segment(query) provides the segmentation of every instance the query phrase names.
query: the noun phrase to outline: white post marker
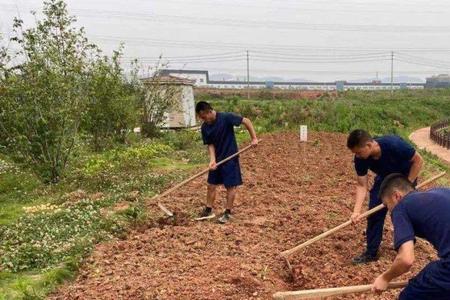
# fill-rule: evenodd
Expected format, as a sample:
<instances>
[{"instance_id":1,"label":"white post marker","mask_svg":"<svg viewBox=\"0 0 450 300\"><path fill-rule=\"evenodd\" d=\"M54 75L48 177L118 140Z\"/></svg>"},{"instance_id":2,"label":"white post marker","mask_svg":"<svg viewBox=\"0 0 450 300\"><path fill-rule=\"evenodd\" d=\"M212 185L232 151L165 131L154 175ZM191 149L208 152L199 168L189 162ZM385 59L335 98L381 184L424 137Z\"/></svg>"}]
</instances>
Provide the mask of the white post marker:
<instances>
[{"instance_id":1,"label":"white post marker","mask_svg":"<svg viewBox=\"0 0 450 300\"><path fill-rule=\"evenodd\" d=\"M300 128L300 142L307 142L307 125L301 125Z\"/></svg>"}]
</instances>

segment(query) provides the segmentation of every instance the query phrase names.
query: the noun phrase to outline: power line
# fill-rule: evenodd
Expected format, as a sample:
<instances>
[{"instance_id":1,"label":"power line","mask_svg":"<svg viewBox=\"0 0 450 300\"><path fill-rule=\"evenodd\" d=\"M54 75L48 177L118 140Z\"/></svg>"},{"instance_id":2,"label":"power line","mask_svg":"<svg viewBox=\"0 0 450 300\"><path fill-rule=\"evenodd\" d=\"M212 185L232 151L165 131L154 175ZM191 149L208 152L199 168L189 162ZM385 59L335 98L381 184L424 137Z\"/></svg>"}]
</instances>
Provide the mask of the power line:
<instances>
[{"instance_id":1,"label":"power line","mask_svg":"<svg viewBox=\"0 0 450 300\"><path fill-rule=\"evenodd\" d=\"M99 18L100 17L113 17L134 19L156 22L169 23L174 24L179 23L195 25L201 25L220 26L246 28L259 28L263 27L273 29L299 30L306 31L323 31L362 32L373 32L396 33L439 33L448 33L450 30L450 26L426 26L404 25L381 25L373 24L369 25L363 24L356 25L352 24L312 24L308 23L267 20L262 21L258 20L200 17L196 17L180 15L174 15L135 13L127 13L115 11L84 9L73 9L72 12L78 12L78 16Z\"/></svg>"},{"instance_id":2,"label":"power line","mask_svg":"<svg viewBox=\"0 0 450 300\"><path fill-rule=\"evenodd\" d=\"M449 71L450 70L450 66L442 66L434 65L423 63L416 61L409 60L402 58L398 58L395 60L402 62L415 65L425 66L433 68L435 68L443 70Z\"/></svg>"},{"instance_id":3,"label":"power line","mask_svg":"<svg viewBox=\"0 0 450 300\"><path fill-rule=\"evenodd\" d=\"M173 61L184 62L191 61L189 62L202 61L223 61L236 60L240 60L245 58L243 54L238 56L222 57L203 57L180 59L173 59L165 57L156 58L152 58L148 57L149 58L141 57L126 57L122 59L136 59L144 61Z\"/></svg>"},{"instance_id":4,"label":"power line","mask_svg":"<svg viewBox=\"0 0 450 300\"><path fill-rule=\"evenodd\" d=\"M368 25L362 24L358 25L346 24L315 24L295 22L280 21L237 19L202 17L197 17L178 15L147 14L125 13L89 10L83 10L79 9L73 11L85 11L78 16L90 17L89 16L97 18L102 16L112 17L129 18L157 22L174 24L179 23L194 25L203 25L248 28L261 28L261 27L273 29L299 30L314 31L332 31L355 32L365 32L406 33L448 33L450 30L450 26L426 26L404 25L378 25L374 24Z\"/></svg>"},{"instance_id":5,"label":"power line","mask_svg":"<svg viewBox=\"0 0 450 300\"><path fill-rule=\"evenodd\" d=\"M241 52L235 51L233 52L217 53L207 54L197 55L177 56L165 56L161 55L161 58L170 59L184 59L197 58L200 56L206 58L218 58L225 57L234 56L242 54ZM126 56L123 57L127 58L131 58L132 57ZM143 58L149 58L147 57L140 57Z\"/></svg>"},{"instance_id":6,"label":"power line","mask_svg":"<svg viewBox=\"0 0 450 300\"><path fill-rule=\"evenodd\" d=\"M307 60L283 59L279 59L261 58L257 57L252 59L252 60L265 62L275 62L284 63L282 62L291 63L296 62L300 63L315 64L324 64L345 63L355 63L368 62L385 61L390 60L386 58L378 59L356 59L334 60L319 60L311 59Z\"/></svg>"},{"instance_id":7,"label":"power line","mask_svg":"<svg viewBox=\"0 0 450 300\"><path fill-rule=\"evenodd\" d=\"M363 53L349 53L345 52L339 53L335 53L331 48L331 52L325 53L317 53L316 49L314 52L309 53L306 51L292 53L272 51L258 50L252 51L257 54L263 56L270 56L291 57L295 58L300 57L315 57L319 56L324 57L362 57L373 57L384 56L388 54L388 52L374 52L370 51Z\"/></svg>"},{"instance_id":8,"label":"power line","mask_svg":"<svg viewBox=\"0 0 450 300\"><path fill-rule=\"evenodd\" d=\"M407 59L413 59L414 61L418 61L424 63L424 64L439 65L444 66L450 68L450 61L439 60L423 57L421 57L404 53L398 53L401 57L405 57Z\"/></svg>"},{"instance_id":9,"label":"power line","mask_svg":"<svg viewBox=\"0 0 450 300\"><path fill-rule=\"evenodd\" d=\"M252 55L252 61L266 62L287 63L323 64L355 63L370 62L379 62L388 60L388 56L368 57L343 57L339 58L327 57L311 57L305 58L299 57L295 58L286 58L280 57ZM145 62L153 62L155 63L159 61L177 63L191 63L214 62L223 62L242 61L249 58L244 55L236 55L238 56L220 57L195 57L184 59L158 58L135 57L138 61ZM122 61L126 60L124 57Z\"/></svg>"},{"instance_id":10,"label":"power line","mask_svg":"<svg viewBox=\"0 0 450 300\"><path fill-rule=\"evenodd\" d=\"M156 47L167 46L183 48L200 49L218 49L222 50L226 49L239 50L245 51L247 49L252 49L252 51L262 50L271 51L275 51L287 53L291 53L297 51L308 51L321 52L325 51L353 53L358 52L370 52L391 51L390 49L382 48L366 48L344 47L333 47L304 45L268 44L244 43L213 41L194 41L178 40L156 39L145 37L125 37L98 35L90 35L91 38L106 41L123 42L125 41L138 43L146 47ZM434 53L442 52L443 53L450 52L450 48L415 48L393 47L398 51Z\"/></svg>"},{"instance_id":11,"label":"power line","mask_svg":"<svg viewBox=\"0 0 450 300\"><path fill-rule=\"evenodd\" d=\"M419 14L422 16L425 14L445 14L446 12L442 10L407 10L402 7L400 11L396 11L381 9L361 9L362 6L347 2L348 6L343 6L343 2L339 1L335 7L328 8L319 2L313 1L309 2L301 1L302 6L296 6L276 5L276 10L284 10L291 11L296 10L296 13L315 11L320 12L328 12L359 13L363 12L378 13L383 13L384 15L388 13L403 14ZM256 9L261 8L270 9L271 7L263 3L263 5L254 5L242 4L242 1L237 2L233 1L193 1L189 1L189 5L205 6L210 6L214 8L222 6L237 8L235 7ZM152 1L167 3L167 2L180 3L185 3L185 0L178 1L176 0L154 0ZM315 8L305 8L305 4L309 4L307 3L316 5L319 3L321 7ZM332 6L331 3L327 3L327 6ZM352 7L354 9L349 9L348 7Z\"/></svg>"},{"instance_id":12,"label":"power line","mask_svg":"<svg viewBox=\"0 0 450 300\"><path fill-rule=\"evenodd\" d=\"M279 62L299 62L312 63L317 62L321 63L332 62L351 62L382 61L387 59L388 55L366 56L310 56L312 55L304 56L300 55L298 56L294 56L262 55L256 54L251 56L253 59L262 61ZM215 61L238 60L246 57L243 53L240 56L239 54L228 56L192 56L184 58L164 57L134 57L137 59L144 61L179 61L183 62L204 61ZM125 57L130 59L133 57Z\"/></svg>"},{"instance_id":13,"label":"power line","mask_svg":"<svg viewBox=\"0 0 450 300\"><path fill-rule=\"evenodd\" d=\"M309 60L313 59L318 60L324 59L327 60L334 59L332 60L347 59L368 59L387 58L388 53L381 52L372 54L372 53L359 54L357 53L338 53L340 54L334 53L315 54L309 53L297 52L296 54L269 52L255 50L253 57L266 58L280 59L293 60ZM228 52L230 53L218 54L202 54L187 56L164 56L162 55L158 57L153 56L151 57L138 57L141 59L160 60L159 59L165 60L202 59L210 59L231 58L240 57L245 54L242 52ZM128 56L124 58L133 58Z\"/></svg>"}]
</instances>

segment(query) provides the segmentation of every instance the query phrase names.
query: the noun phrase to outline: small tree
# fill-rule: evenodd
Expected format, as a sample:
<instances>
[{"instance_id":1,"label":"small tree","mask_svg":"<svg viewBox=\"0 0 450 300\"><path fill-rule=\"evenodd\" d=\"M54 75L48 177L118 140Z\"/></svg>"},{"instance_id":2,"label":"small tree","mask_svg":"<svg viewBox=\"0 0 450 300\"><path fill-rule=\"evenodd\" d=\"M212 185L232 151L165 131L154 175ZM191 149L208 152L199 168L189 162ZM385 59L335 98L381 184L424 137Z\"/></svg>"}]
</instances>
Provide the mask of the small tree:
<instances>
[{"instance_id":1,"label":"small tree","mask_svg":"<svg viewBox=\"0 0 450 300\"><path fill-rule=\"evenodd\" d=\"M88 79L91 66L88 59L97 53L97 48L85 38L83 29L77 29L73 27L74 18L68 15L66 4L59 0L44 1L44 19L36 22L36 27L24 30L22 20L15 19L12 41L18 48L11 59L3 48L0 55L3 59L0 89L0 130L5 139L1 141L18 159L29 162L48 181L57 182L66 166L74 147L81 118L86 107L88 96Z\"/></svg>"},{"instance_id":2,"label":"small tree","mask_svg":"<svg viewBox=\"0 0 450 300\"><path fill-rule=\"evenodd\" d=\"M142 134L147 137L152 137L157 136L159 132L159 128L164 122L166 118L166 114L172 111L175 111L180 109L179 97L182 90L177 86L169 83L160 74L157 70L151 77L136 84L139 88L140 99L143 110L142 125Z\"/></svg>"},{"instance_id":3,"label":"small tree","mask_svg":"<svg viewBox=\"0 0 450 300\"><path fill-rule=\"evenodd\" d=\"M124 143L127 132L137 123L137 94L136 89L132 82L127 82L119 61L121 50L115 51L111 60L105 56L98 59L93 66L92 73L89 82L89 100L86 113L84 115L82 123L82 129L92 136L94 148L98 151L106 147L109 142L116 141Z\"/></svg>"}]
</instances>

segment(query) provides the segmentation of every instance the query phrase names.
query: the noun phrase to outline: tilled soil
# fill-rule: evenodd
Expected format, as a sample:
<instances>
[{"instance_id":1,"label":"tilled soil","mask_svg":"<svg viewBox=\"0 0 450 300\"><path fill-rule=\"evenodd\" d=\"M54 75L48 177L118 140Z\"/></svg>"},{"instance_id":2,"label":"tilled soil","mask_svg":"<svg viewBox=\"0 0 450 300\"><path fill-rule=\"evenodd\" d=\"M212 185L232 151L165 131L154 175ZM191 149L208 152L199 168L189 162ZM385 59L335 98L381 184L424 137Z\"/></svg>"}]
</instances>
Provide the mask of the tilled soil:
<instances>
[{"instance_id":1,"label":"tilled soil","mask_svg":"<svg viewBox=\"0 0 450 300\"><path fill-rule=\"evenodd\" d=\"M352 266L350 260L364 250L365 240L364 236L365 222L347 228L294 254L290 259L295 275L293 281L284 262L278 254L348 220L353 207L355 177L352 164L352 155L345 147L345 135L329 133L311 133L307 143L300 143L297 135L293 133L278 133L263 136L263 141L257 148L241 155L241 163L245 184L240 188L232 222L226 225L218 225L215 220L197 222L192 219L202 208L206 192L205 178L199 178L178 191L162 200L167 207L177 212L176 219L165 219L156 205L150 205L151 213L155 216L148 226L130 233L126 240L117 240L98 245L92 255L86 260L75 281L66 284L48 298L53 299L270 299L273 292L282 291L368 284L389 266L395 256L392 246L392 226L389 219L386 225L380 261L362 266ZM417 259L412 271L399 279L408 279L435 256L429 245L418 241L416 248ZM337 299L394 299L398 293L398 289L378 296L369 293L342 297ZM225 194L223 190L219 193L215 212L220 214Z\"/></svg>"}]
</instances>

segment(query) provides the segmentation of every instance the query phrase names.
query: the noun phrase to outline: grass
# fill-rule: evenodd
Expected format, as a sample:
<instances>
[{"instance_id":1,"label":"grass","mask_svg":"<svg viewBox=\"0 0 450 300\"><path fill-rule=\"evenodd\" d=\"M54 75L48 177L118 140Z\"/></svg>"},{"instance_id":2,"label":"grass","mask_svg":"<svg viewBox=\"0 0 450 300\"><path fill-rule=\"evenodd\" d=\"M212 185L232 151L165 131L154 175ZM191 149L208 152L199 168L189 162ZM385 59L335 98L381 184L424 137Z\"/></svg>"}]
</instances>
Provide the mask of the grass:
<instances>
[{"instance_id":1,"label":"grass","mask_svg":"<svg viewBox=\"0 0 450 300\"><path fill-rule=\"evenodd\" d=\"M217 110L238 112L252 120L258 133L273 132L285 130L293 130L298 131L300 125L307 125L310 130L347 133L356 128L368 129L373 135L396 134L407 140L410 133L417 129L428 126L436 121L447 118L450 114L450 90L406 90L396 91L393 96L388 92L379 92L349 91L341 93L335 98L327 96L314 100L248 100L234 96L218 99L209 99ZM443 170L450 172L449 166L443 163L435 156L423 150L419 150L426 160L426 164L422 175L427 178ZM438 184L450 185L449 175L437 181ZM237 134L240 140L241 134ZM245 134L241 136L245 138Z\"/></svg>"},{"instance_id":2,"label":"grass","mask_svg":"<svg viewBox=\"0 0 450 300\"><path fill-rule=\"evenodd\" d=\"M5 157L0 158L0 299L44 299L46 294L64 280L73 276L84 256L88 255L95 244L109 238L126 235L127 227L139 224L148 218L144 207L145 199L161 191L173 183L183 179L207 160L206 153L197 132L180 131L176 133L169 132L156 139L136 141L133 145L126 147L121 146L98 154L84 149L68 170L63 181L55 185L44 185L30 171L13 164ZM126 210L115 212L113 208L118 202L132 201ZM138 196L130 200L128 194L133 191L138 191ZM100 199L93 199L101 193Z\"/></svg>"},{"instance_id":3,"label":"grass","mask_svg":"<svg viewBox=\"0 0 450 300\"><path fill-rule=\"evenodd\" d=\"M43 200L41 199L33 199L36 197L33 193L36 189L42 185L37 177L26 171L22 170L15 165L4 156L0 156L0 225L4 225L12 222L18 218L22 213L22 207L32 202L38 202Z\"/></svg>"},{"instance_id":4,"label":"grass","mask_svg":"<svg viewBox=\"0 0 450 300\"><path fill-rule=\"evenodd\" d=\"M0 300L20 299L41 300L45 299L47 293L53 290L56 286L69 279L73 278L75 269L66 266L66 267L55 268L51 270L43 272L26 272L19 274L7 272L0 272Z\"/></svg>"},{"instance_id":5,"label":"grass","mask_svg":"<svg viewBox=\"0 0 450 300\"><path fill-rule=\"evenodd\" d=\"M44 185L27 167L14 165L6 156L0 156L0 299L42 299L61 282L74 276L81 261L88 255L95 244L112 237L125 235L129 226L137 225L148 218L144 205L145 199L188 176L195 169L205 165L208 159L206 150L198 132L191 131L165 132L161 137L149 140L134 137L133 143L128 146L119 145L113 149L99 153L92 152L87 146L81 145L63 180L55 185ZM211 101L216 108L223 111L234 111L252 119L259 133L293 130L297 131L300 124L307 124L310 129L345 133L357 127L366 128L374 134L396 133L406 138L411 131L429 124L450 114L450 91L401 91L395 93L393 100L387 92L347 92L339 95L337 99L326 97L315 100L245 100L237 98ZM449 167L427 152L421 151L426 161L423 178L428 178L442 170L449 171ZM245 128L236 129L236 136L239 143L247 142L249 138ZM114 206L129 200L125 210L115 212ZM449 186L449 175L437 182ZM138 196L130 200L130 193ZM328 218L336 218L333 213Z\"/></svg>"},{"instance_id":6,"label":"grass","mask_svg":"<svg viewBox=\"0 0 450 300\"><path fill-rule=\"evenodd\" d=\"M432 90L414 91L406 90L395 92L393 98L388 92L360 92L350 91L342 93L336 98L325 97L317 100L249 100L234 98L227 100L212 100L213 106L219 110L238 112L254 121L256 129L261 132L269 132L283 128L298 130L299 125L307 125L311 130L339 132L347 133L356 128L367 128L373 135L389 134L399 134L406 137L411 131L421 127L427 126L436 121L448 117L450 113L450 90Z\"/></svg>"}]
</instances>

